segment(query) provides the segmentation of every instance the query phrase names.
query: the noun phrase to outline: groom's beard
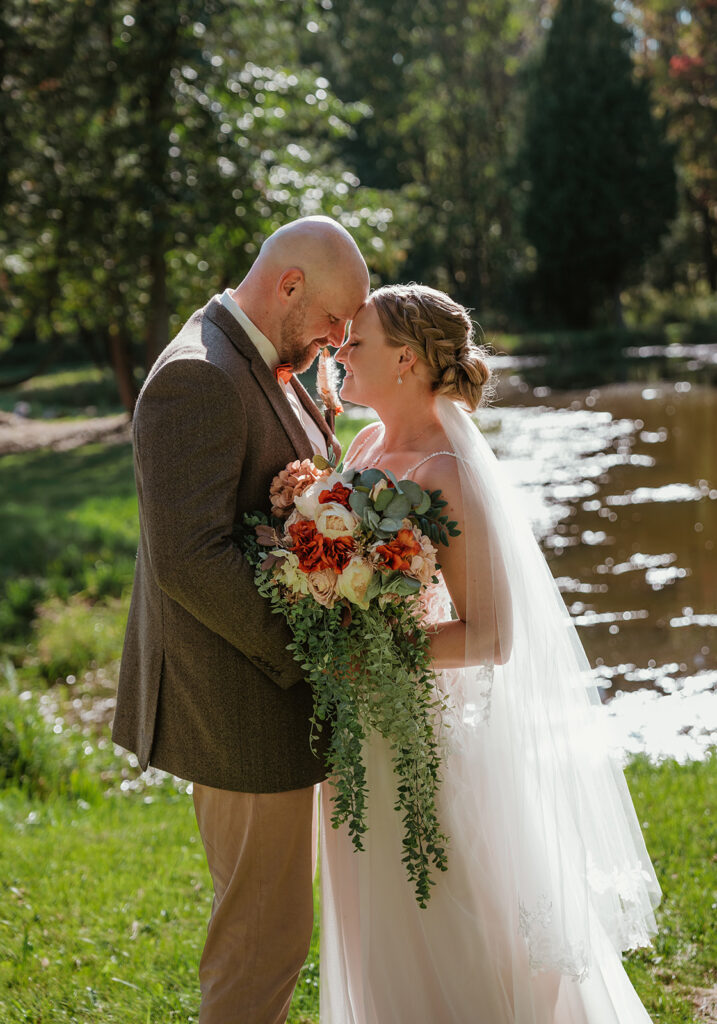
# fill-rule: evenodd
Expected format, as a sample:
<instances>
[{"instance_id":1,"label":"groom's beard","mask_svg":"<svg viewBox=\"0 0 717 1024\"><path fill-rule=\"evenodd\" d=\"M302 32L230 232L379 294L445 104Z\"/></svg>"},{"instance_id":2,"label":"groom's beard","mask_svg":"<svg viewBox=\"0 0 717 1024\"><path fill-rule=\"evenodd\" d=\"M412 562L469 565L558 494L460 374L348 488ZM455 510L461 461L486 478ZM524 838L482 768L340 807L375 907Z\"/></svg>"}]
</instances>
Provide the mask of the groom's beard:
<instances>
[{"instance_id":1,"label":"groom's beard","mask_svg":"<svg viewBox=\"0 0 717 1024\"><path fill-rule=\"evenodd\" d=\"M313 339L307 343L304 334L306 315L306 303L302 302L297 308L288 313L281 325L281 357L283 361L290 364L295 372L300 373L307 369L313 362L317 353L316 346L326 339L320 338Z\"/></svg>"}]
</instances>

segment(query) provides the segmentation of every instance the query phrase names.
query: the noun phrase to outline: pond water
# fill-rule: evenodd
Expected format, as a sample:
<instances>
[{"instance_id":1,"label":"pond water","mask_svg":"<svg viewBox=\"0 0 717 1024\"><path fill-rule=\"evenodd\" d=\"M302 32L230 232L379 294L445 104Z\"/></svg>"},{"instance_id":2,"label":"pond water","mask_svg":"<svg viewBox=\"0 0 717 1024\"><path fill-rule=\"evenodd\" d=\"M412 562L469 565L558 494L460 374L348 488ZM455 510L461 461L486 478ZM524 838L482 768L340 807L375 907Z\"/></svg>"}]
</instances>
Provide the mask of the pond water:
<instances>
[{"instance_id":1,"label":"pond water","mask_svg":"<svg viewBox=\"0 0 717 1024\"><path fill-rule=\"evenodd\" d=\"M653 757L701 758L717 734L717 389L696 380L651 380L566 392L535 385L535 366L497 355L492 361L500 379L494 402L477 419L508 474L525 495L531 521L581 637L615 728L615 744L627 752L645 751Z\"/></svg>"}]
</instances>

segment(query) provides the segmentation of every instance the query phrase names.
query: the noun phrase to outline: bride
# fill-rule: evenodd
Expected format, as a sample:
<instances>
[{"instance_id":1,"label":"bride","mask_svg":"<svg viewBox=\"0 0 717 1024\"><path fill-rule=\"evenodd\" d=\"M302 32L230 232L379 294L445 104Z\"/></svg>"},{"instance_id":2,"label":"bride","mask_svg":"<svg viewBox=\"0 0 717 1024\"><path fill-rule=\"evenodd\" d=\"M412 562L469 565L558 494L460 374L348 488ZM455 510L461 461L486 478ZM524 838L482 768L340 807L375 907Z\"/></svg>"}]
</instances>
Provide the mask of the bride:
<instances>
[{"instance_id":1,"label":"bride","mask_svg":"<svg viewBox=\"0 0 717 1024\"><path fill-rule=\"evenodd\" d=\"M373 734L364 747L369 795L365 852L356 853L346 829L330 828L331 783L322 786L321 1022L327 1024L645 1024L650 1021L622 966L620 952L650 944L660 892L620 766L609 755L600 703L580 642L516 496L467 410L475 410L490 376L465 309L442 293L423 286L388 286L375 292L356 317L336 358L346 367L341 397L376 410L381 420L358 433L347 454L346 467L386 469L429 490L439 488L462 532L438 551L441 573L426 601L436 682L447 700L439 732L444 766L438 806L442 829L449 837L447 871L435 877L427 909L419 909L401 862L401 834L389 747Z\"/></svg>"}]
</instances>

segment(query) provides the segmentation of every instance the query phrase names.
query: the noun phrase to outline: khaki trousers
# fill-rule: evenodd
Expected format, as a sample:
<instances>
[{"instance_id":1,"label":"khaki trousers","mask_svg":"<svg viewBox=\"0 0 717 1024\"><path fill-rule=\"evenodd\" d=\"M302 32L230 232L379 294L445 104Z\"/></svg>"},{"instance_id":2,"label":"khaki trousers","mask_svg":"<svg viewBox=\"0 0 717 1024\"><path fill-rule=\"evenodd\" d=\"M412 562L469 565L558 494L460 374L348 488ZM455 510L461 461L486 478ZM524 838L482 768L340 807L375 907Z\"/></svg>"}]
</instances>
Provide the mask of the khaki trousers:
<instances>
[{"instance_id":1,"label":"khaki trousers","mask_svg":"<svg viewBox=\"0 0 717 1024\"><path fill-rule=\"evenodd\" d=\"M315 787L274 794L251 794L217 789L193 783L193 797L196 816L214 888L214 898L199 970L201 995L199 1024L284 1024L298 976L309 951L313 922L313 877L316 853Z\"/></svg>"}]
</instances>

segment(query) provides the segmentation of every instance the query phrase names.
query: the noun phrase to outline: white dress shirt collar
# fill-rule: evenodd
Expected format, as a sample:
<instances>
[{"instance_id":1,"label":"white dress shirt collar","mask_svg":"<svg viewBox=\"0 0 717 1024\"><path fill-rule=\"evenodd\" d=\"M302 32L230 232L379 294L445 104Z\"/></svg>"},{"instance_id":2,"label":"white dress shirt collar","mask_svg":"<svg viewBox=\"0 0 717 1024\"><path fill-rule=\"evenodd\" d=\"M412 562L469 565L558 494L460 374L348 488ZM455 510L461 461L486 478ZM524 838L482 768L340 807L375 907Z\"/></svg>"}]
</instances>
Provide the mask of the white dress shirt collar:
<instances>
[{"instance_id":1,"label":"white dress shirt collar","mask_svg":"<svg viewBox=\"0 0 717 1024\"><path fill-rule=\"evenodd\" d=\"M232 296L230 289L226 289L219 298L222 303L236 319L249 337L270 369L274 371L281 361L273 344L250 319Z\"/></svg>"},{"instance_id":2,"label":"white dress shirt collar","mask_svg":"<svg viewBox=\"0 0 717 1024\"><path fill-rule=\"evenodd\" d=\"M280 358L273 344L253 323L232 296L230 290L226 289L220 297L220 301L235 318L246 333L272 372L280 364ZM303 406L290 382L278 381L280 386L291 406L294 413L301 423L315 451L324 455L328 452L326 439L313 418Z\"/></svg>"}]
</instances>

